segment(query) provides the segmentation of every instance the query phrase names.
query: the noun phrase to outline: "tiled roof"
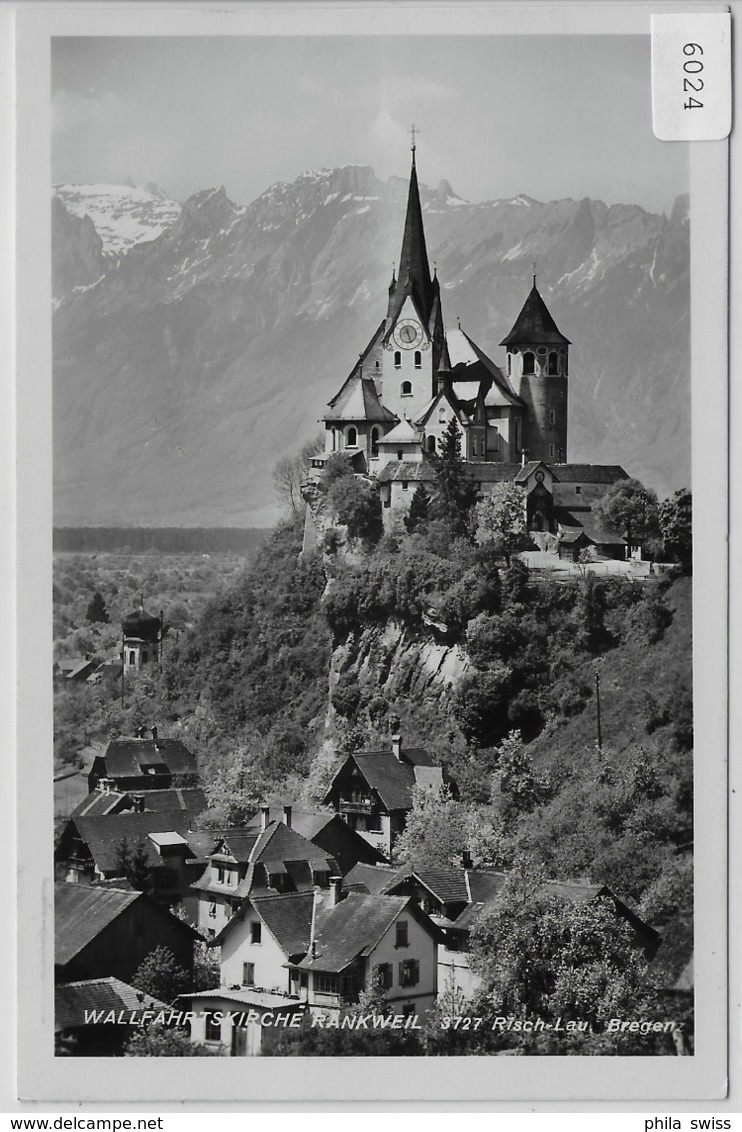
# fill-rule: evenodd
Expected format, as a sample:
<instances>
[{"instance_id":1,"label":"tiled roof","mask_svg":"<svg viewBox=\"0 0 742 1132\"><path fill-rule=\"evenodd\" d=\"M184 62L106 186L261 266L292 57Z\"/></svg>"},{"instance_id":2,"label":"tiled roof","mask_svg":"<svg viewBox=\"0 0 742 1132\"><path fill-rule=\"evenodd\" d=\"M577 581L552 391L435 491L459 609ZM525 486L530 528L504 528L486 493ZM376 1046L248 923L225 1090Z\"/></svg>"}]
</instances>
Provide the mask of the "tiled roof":
<instances>
[{"instance_id":1,"label":"tiled roof","mask_svg":"<svg viewBox=\"0 0 742 1132\"><path fill-rule=\"evenodd\" d=\"M329 404L329 409L325 416L324 420L377 421L386 422L396 420L395 415L380 403L374 380L369 376L363 376L356 370L345 382L340 390Z\"/></svg>"},{"instance_id":2,"label":"tiled roof","mask_svg":"<svg viewBox=\"0 0 742 1132\"><path fill-rule=\"evenodd\" d=\"M122 792L110 792L94 791L81 801L71 814L71 818L86 816L101 816L119 811L126 808L130 805L130 795Z\"/></svg>"},{"instance_id":3,"label":"tiled roof","mask_svg":"<svg viewBox=\"0 0 742 1132\"><path fill-rule=\"evenodd\" d=\"M292 1009L303 1012L306 1008L306 1004L293 997L277 992L246 987L219 987L206 990L179 995L176 1001L188 1001L194 1003L204 1000L211 1001L218 1000L260 1008L277 1009Z\"/></svg>"},{"instance_id":4,"label":"tiled roof","mask_svg":"<svg viewBox=\"0 0 742 1132\"><path fill-rule=\"evenodd\" d=\"M501 341L500 345L535 344L570 344L568 339L560 332L534 282L534 284L510 333Z\"/></svg>"},{"instance_id":5,"label":"tiled roof","mask_svg":"<svg viewBox=\"0 0 742 1132\"><path fill-rule=\"evenodd\" d=\"M456 381L473 378L485 379L490 387L486 393L485 404L491 407L505 405L523 405L522 400L517 396L508 379L500 368L464 331L459 328L447 331L446 337L452 367L455 377ZM466 367L462 371L458 370L460 366Z\"/></svg>"},{"instance_id":6,"label":"tiled roof","mask_svg":"<svg viewBox=\"0 0 742 1132\"><path fill-rule=\"evenodd\" d=\"M557 465L547 465L560 483L602 483L611 484L621 480L629 478L628 474L620 465L574 464L561 464Z\"/></svg>"},{"instance_id":7,"label":"tiled roof","mask_svg":"<svg viewBox=\"0 0 742 1132\"><path fill-rule=\"evenodd\" d=\"M181 809L186 810L193 816L200 814L207 806L207 801L204 791L198 788L174 788L159 790L148 790L140 795L144 799L145 811L161 812ZM137 791L123 792L111 791L107 793L97 790L88 795L71 814L71 818L101 816L118 812L129 811L133 808L133 797Z\"/></svg>"},{"instance_id":8,"label":"tiled roof","mask_svg":"<svg viewBox=\"0 0 742 1132\"><path fill-rule=\"evenodd\" d=\"M215 854L232 857L235 861L244 863L250 860L253 851L260 836L260 830L236 829L226 831L220 834L219 839L220 844L213 850Z\"/></svg>"},{"instance_id":9,"label":"tiled roof","mask_svg":"<svg viewBox=\"0 0 742 1132\"><path fill-rule=\"evenodd\" d=\"M383 445L387 443L392 444L419 444L421 438L419 433L408 420L402 420L387 434L380 439L379 443Z\"/></svg>"},{"instance_id":10,"label":"tiled roof","mask_svg":"<svg viewBox=\"0 0 742 1132\"><path fill-rule=\"evenodd\" d=\"M103 930L136 901L144 898L140 892L115 889L90 887L76 884L55 883L55 966L65 966Z\"/></svg>"},{"instance_id":11,"label":"tiled roof","mask_svg":"<svg viewBox=\"0 0 742 1132\"><path fill-rule=\"evenodd\" d=\"M431 767L435 765L430 755L423 749L403 750L403 761L398 760L392 751L358 753L352 757L361 773L371 788L376 791L387 811L412 809L412 799L413 789L416 784L415 766Z\"/></svg>"},{"instance_id":12,"label":"tiled roof","mask_svg":"<svg viewBox=\"0 0 742 1132\"><path fill-rule=\"evenodd\" d=\"M406 870L397 868L385 867L379 867L358 862L345 876L343 886L345 890L354 889L371 893L382 893L399 880L400 874L404 874Z\"/></svg>"},{"instance_id":13,"label":"tiled roof","mask_svg":"<svg viewBox=\"0 0 742 1132\"><path fill-rule=\"evenodd\" d=\"M514 482L522 469L521 464L509 463L485 462L480 463L466 462L466 469L473 480L482 483Z\"/></svg>"},{"instance_id":14,"label":"tiled roof","mask_svg":"<svg viewBox=\"0 0 742 1132\"><path fill-rule=\"evenodd\" d=\"M261 897L256 895L252 900L253 906L286 955L290 956L306 953L309 946L314 898L313 891Z\"/></svg>"},{"instance_id":15,"label":"tiled roof","mask_svg":"<svg viewBox=\"0 0 742 1132\"><path fill-rule=\"evenodd\" d=\"M382 470L378 478L381 483L406 481L413 482L434 482L436 478L435 469L426 459L419 461L399 461L391 460Z\"/></svg>"},{"instance_id":16,"label":"tiled roof","mask_svg":"<svg viewBox=\"0 0 742 1132\"><path fill-rule=\"evenodd\" d=\"M370 952L408 904L410 898L381 895L369 895L353 892L335 906L324 904L317 909L315 927L316 958L308 953L300 964L300 968L331 973L341 973L357 956Z\"/></svg>"},{"instance_id":17,"label":"tiled roof","mask_svg":"<svg viewBox=\"0 0 742 1132\"><path fill-rule=\"evenodd\" d=\"M443 903L469 902L469 892L466 881L465 869L453 867L448 868L423 866L414 870L414 875Z\"/></svg>"},{"instance_id":18,"label":"tiled roof","mask_svg":"<svg viewBox=\"0 0 742 1132\"><path fill-rule=\"evenodd\" d=\"M56 985L55 990L55 1031L90 1025L86 1016L86 1011L121 1012L152 1010L159 1012L167 1010L167 1005L114 977L108 977Z\"/></svg>"},{"instance_id":19,"label":"tiled roof","mask_svg":"<svg viewBox=\"0 0 742 1132\"><path fill-rule=\"evenodd\" d=\"M179 739L148 739L122 738L110 741L101 757L105 763L105 775L112 778L142 775L142 767L164 764L170 774L197 774L197 766L195 757Z\"/></svg>"},{"instance_id":20,"label":"tiled roof","mask_svg":"<svg viewBox=\"0 0 742 1132\"><path fill-rule=\"evenodd\" d=\"M117 868L118 851L124 837L131 846L141 838L147 853L148 863L152 865L160 864L161 859L154 845L149 839L149 833L177 832L188 841L191 813L183 810L162 811L128 812L100 817L81 817L72 819L81 839L87 846L98 868L102 873L110 873Z\"/></svg>"}]
</instances>

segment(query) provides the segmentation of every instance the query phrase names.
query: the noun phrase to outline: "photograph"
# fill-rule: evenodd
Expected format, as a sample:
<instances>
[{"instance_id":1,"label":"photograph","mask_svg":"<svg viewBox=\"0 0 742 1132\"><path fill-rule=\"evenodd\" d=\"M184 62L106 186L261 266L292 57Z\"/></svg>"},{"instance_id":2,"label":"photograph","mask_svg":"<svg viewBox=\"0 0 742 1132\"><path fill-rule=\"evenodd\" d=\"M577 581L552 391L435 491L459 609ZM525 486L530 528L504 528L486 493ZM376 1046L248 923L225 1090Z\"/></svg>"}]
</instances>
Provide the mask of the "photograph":
<instances>
[{"instance_id":1,"label":"photograph","mask_svg":"<svg viewBox=\"0 0 742 1132\"><path fill-rule=\"evenodd\" d=\"M709 1058L700 1028L698 915L694 898L695 855L724 830L724 748L703 732L704 781L697 774L699 592L715 585L697 565L708 499L694 500L700 453L706 488L726 458L726 424L704 430L695 367L702 264L690 252L698 212L714 199L694 172L693 143L660 141L653 131L651 36L550 25L516 34L513 19L445 34L409 9L366 24L318 22L312 35L266 19L211 35L183 18L151 33L144 15L129 35L119 20L50 25L47 152L49 361L48 383L51 619L48 650L53 750L37 751L37 781L52 793L42 932L49 968L44 1026L60 1075L78 1059L180 1058L261 1058L275 1081L280 1058L308 1059L332 1096L327 1059L349 1059L358 1075L384 1057L398 1079L407 1065L437 1057L494 1069L500 1093L508 1085L495 1057L538 1059L545 1069L585 1060L684 1076L676 1058Z\"/></svg>"}]
</instances>

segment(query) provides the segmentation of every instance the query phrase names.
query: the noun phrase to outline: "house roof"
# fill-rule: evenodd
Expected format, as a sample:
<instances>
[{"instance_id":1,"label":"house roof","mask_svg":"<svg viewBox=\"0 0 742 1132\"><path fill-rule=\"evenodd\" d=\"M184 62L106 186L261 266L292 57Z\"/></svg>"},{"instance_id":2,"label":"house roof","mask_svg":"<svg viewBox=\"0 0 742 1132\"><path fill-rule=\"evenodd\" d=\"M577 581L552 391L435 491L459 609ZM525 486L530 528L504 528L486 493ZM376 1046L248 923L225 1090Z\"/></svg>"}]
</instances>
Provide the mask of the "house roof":
<instances>
[{"instance_id":1,"label":"house roof","mask_svg":"<svg viewBox=\"0 0 742 1132\"><path fill-rule=\"evenodd\" d=\"M417 878L429 891L443 903L467 903L470 899L465 870L457 867L435 867L423 866L413 870L411 874Z\"/></svg>"},{"instance_id":2,"label":"house roof","mask_svg":"<svg viewBox=\"0 0 742 1132\"><path fill-rule=\"evenodd\" d=\"M162 790L147 790L140 795L144 800L145 811L161 812L182 809L195 816L208 807L205 792L199 788L173 788ZM133 806L133 796L137 794L136 790L129 792L96 790L87 796L70 815L73 818L86 816L92 817L130 810Z\"/></svg>"},{"instance_id":3,"label":"house roof","mask_svg":"<svg viewBox=\"0 0 742 1132\"><path fill-rule=\"evenodd\" d=\"M114 977L107 977L56 985L55 990L55 1031L89 1025L87 1011L111 1012L154 1010L158 1012L168 1010L168 1006L156 998L142 992Z\"/></svg>"},{"instance_id":4,"label":"house roof","mask_svg":"<svg viewBox=\"0 0 742 1132\"><path fill-rule=\"evenodd\" d=\"M409 898L352 892L336 905L321 904L316 912L314 940L316 947L316 957L309 952L298 965L303 969L334 973L340 973L359 956L371 952L380 939L409 903Z\"/></svg>"},{"instance_id":5,"label":"house roof","mask_svg":"<svg viewBox=\"0 0 742 1132\"><path fill-rule=\"evenodd\" d=\"M211 855L219 859L228 854L216 851L223 847L230 851L235 860L248 865L245 874L236 886L221 885L213 879L210 864L191 886L194 890L225 892L237 897L248 897L273 875L286 873L296 890L311 891L316 884L314 872L338 872L333 858L301 834L282 823L274 821L269 824L266 830L249 829L245 830L223 831L214 843Z\"/></svg>"},{"instance_id":6,"label":"house roof","mask_svg":"<svg viewBox=\"0 0 742 1132\"><path fill-rule=\"evenodd\" d=\"M96 763L101 759L105 766L105 776L115 778L121 777L144 776L148 766L164 766L170 774L197 774L196 758L180 739L156 739L121 738L110 740L103 754L95 759Z\"/></svg>"},{"instance_id":7,"label":"house roof","mask_svg":"<svg viewBox=\"0 0 742 1132\"><path fill-rule=\"evenodd\" d=\"M70 816L72 818L87 816L102 816L116 812L126 808L131 804L128 793L112 791L105 793L101 791L94 791L79 803Z\"/></svg>"},{"instance_id":8,"label":"house roof","mask_svg":"<svg viewBox=\"0 0 742 1132\"><path fill-rule=\"evenodd\" d=\"M137 891L91 887L75 884L55 883L55 965L64 966L68 963L120 915L138 900L144 900L143 894Z\"/></svg>"},{"instance_id":9,"label":"house roof","mask_svg":"<svg viewBox=\"0 0 742 1132\"><path fill-rule=\"evenodd\" d=\"M139 812L129 811L113 815L78 817L70 820L76 828L80 838L86 845L98 869L105 874L117 870L119 849L122 841L125 837L130 846L142 838L149 865L157 865L161 860L149 834L178 833L188 842L189 837L189 827L192 815L184 810L150 811Z\"/></svg>"},{"instance_id":10,"label":"house roof","mask_svg":"<svg viewBox=\"0 0 742 1132\"><path fill-rule=\"evenodd\" d=\"M314 891L306 892L264 896L253 896L252 903L255 909L286 955L290 956L306 953L309 946L314 900Z\"/></svg>"},{"instance_id":11,"label":"house roof","mask_svg":"<svg viewBox=\"0 0 742 1132\"><path fill-rule=\"evenodd\" d=\"M407 482L434 482L436 478L434 467L425 459L418 461L389 461L380 473L378 479L381 483L406 481Z\"/></svg>"},{"instance_id":12,"label":"house roof","mask_svg":"<svg viewBox=\"0 0 742 1132\"><path fill-rule=\"evenodd\" d=\"M336 777L353 761L371 789L375 790L387 810L408 810L412 808L412 795L414 786L421 783L415 773L417 767L429 768L436 767L431 757L425 749L404 749L402 760L397 759L392 751L378 751L358 753L348 758ZM441 786L443 773L439 771Z\"/></svg>"},{"instance_id":13,"label":"house roof","mask_svg":"<svg viewBox=\"0 0 742 1132\"><path fill-rule=\"evenodd\" d=\"M535 281L511 331L499 344L505 346L521 344L559 344L570 345L569 341L559 330L536 286Z\"/></svg>"},{"instance_id":14,"label":"house roof","mask_svg":"<svg viewBox=\"0 0 742 1132\"><path fill-rule=\"evenodd\" d=\"M549 469L555 476L560 483L593 483L602 483L611 484L620 480L629 478L628 473L619 465L573 464L560 464L558 465L549 465Z\"/></svg>"},{"instance_id":15,"label":"house roof","mask_svg":"<svg viewBox=\"0 0 742 1132\"><path fill-rule=\"evenodd\" d=\"M404 869L371 865L359 862L345 876L343 886L345 890L364 890L369 893L382 893L395 883Z\"/></svg>"}]
</instances>

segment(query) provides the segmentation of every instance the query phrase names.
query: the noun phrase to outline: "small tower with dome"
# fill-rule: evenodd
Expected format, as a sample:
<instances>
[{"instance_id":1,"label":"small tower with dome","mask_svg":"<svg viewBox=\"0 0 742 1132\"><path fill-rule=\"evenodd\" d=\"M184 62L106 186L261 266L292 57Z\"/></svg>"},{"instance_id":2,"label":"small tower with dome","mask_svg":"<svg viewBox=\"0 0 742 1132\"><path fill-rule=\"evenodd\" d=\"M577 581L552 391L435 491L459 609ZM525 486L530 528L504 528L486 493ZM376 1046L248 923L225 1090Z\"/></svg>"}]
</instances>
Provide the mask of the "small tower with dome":
<instances>
[{"instance_id":1,"label":"small tower with dome","mask_svg":"<svg viewBox=\"0 0 742 1132\"><path fill-rule=\"evenodd\" d=\"M138 608L127 615L122 622L123 642L123 673L141 670L147 664L159 664L161 660L163 625L163 615L161 611L159 616L150 615L144 608L142 597Z\"/></svg>"}]
</instances>

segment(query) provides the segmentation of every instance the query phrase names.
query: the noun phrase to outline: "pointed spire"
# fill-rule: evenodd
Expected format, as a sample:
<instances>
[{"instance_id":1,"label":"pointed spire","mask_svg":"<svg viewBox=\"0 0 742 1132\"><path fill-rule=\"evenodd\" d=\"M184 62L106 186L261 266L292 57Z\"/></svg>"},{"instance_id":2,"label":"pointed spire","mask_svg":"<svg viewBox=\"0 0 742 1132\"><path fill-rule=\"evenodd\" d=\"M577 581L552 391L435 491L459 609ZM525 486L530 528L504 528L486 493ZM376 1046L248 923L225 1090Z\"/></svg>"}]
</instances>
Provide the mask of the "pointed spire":
<instances>
[{"instance_id":1,"label":"pointed spire","mask_svg":"<svg viewBox=\"0 0 742 1132\"><path fill-rule=\"evenodd\" d=\"M431 276L427 252L415 160L415 147L413 134L412 161L407 207L402 248L400 258L400 283L411 284L412 293L420 308L420 312L426 323L430 316L433 296ZM403 270L407 278L403 278Z\"/></svg>"},{"instance_id":2,"label":"pointed spire","mask_svg":"<svg viewBox=\"0 0 742 1132\"><path fill-rule=\"evenodd\" d=\"M570 345L570 341L560 332L536 286L534 273L533 285L511 331L501 342L503 346L516 345L557 344Z\"/></svg>"}]
</instances>

